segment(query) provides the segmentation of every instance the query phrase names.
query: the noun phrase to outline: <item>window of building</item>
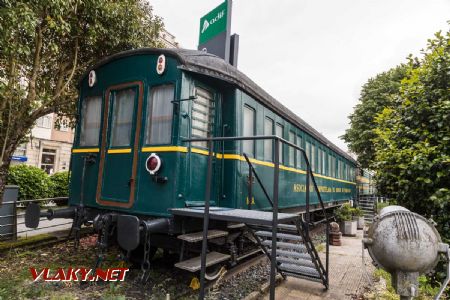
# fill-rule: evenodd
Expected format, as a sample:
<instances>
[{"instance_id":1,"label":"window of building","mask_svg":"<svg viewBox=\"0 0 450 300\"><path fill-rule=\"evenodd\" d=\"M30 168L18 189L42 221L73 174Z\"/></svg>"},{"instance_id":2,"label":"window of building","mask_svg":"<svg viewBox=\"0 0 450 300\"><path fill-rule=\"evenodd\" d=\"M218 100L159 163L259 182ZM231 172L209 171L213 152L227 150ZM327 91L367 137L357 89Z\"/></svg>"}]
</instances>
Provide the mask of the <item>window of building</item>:
<instances>
[{"instance_id":1,"label":"window of building","mask_svg":"<svg viewBox=\"0 0 450 300\"><path fill-rule=\"evenodd\" d=\"M99 142L99 138L101 119L101 106L102 96L96 96L84 98L83 103L82 101L81 118L80 139L79 146L97 146Z\"/></svg>"},{"instance_id":2,"label":"window of building","mask_svg":"<svg viewBox=\"0 0 450 300\"><path fill-rule=\"evenodd\" d=\"M171 143L173 110L173 104L170 102L174 100L174 85L163 85L152 88L149 92L147 107L146 134L145 143L148 144L167 144Z\"/></svg>"},{"instance_id":3,"label":"window of building","mask_svg":"<svg viewBox=\"0 0 450 300\"><path fill-rule=\"evenodd\" d=\"M48 174L53 174L55 171L55 166L56 150L54 149L43 148L41 156L41 169L42 169Z\"/></svg>"},{"instance_id":4,"label":"window of building","mask_svg":"<svg viewBox=\"0 0 450 300\"><path fill-rule=\"evenodd\" d=\"M46 115L41 117L36 120L36 125L37 127L46 128L50 129L52 126L52 119L51 115Z\"/></svg>"},{"instance_id":5,"label":"window of building","mask_svg":"<svg viewBox=\"0 0 450 300\"><path fill-rule=\"evenodd\" d=\"M196 87L196 99L194 99L192 109L192 138L205 138L210 137L213 133L214 123L215 107L214 103L213 94L207 90L202 88ZM208 143L206 142L194 142L193 145L202 147L206 148Z\"/></svg>"},{"instance_id":6,"label":"window of building","mask_svg":"<svg viewBox=\"0 0 450 300\"><path fill-rule=\"evenodd\" d=\"M283 138L283 126L281 124L277 123L276 126L276 136ZM283 144L280 140L279 145L279 163L283 163Z\"/></svg>"},{"instance_id":7,"label":"window of building","mask_svg":"<svg viewBox=\"0 0 450 300\"><path fill-rule=\"evenodd\" d=\"M302 168L302 165L303 155L300 150L297 150L297 166L298 168ZM303 147L302 141L302 137L301 136L297 136L297 146L301 148Z\"/></svg>"},{"instance_id":8,"label":"window of building","mask_svg":"<svg viewBox=\"0 0 450 300\"><path fill-rule=\"evenodd\" d=\"M264 140L264 159L267 161L272 161L273 159L273 140L271 139L268 139ZM274 135L274 121L266 116L264 123L264 135L268 136L269 135Z\"/></svg>"},{"instance_id":9,"label":"window of building","mask_svg":"<svg viewBox=\"0 0 450 300\"><path fill-rule=\"evenodd\" d=\"M133 114L136 91L134 88L130 88L119 91L114 92L113 99L113 107L111 127L111 133L110 146L114 147L127 146L131 144L132 129L133 119Z\"/></svg>"},{"instance_id":10,"label":"window of building","mask_svg":"<svg viewBox=\"0 0 450 300\"><path fill-rule=\"evenodd\" d=\"M245 105L244 107L243 116L243 136L254 136L256 132L255 115L255 110L249 106ZM243 153L245 153L250 156L255 157L255 141L253 140L245 140L242 142L243 146Z\"/></svg>"},{"instance_id":11,"label":"window of building","mask_svg":"<svg viewBox=\"0 0 450 300\"><path fill-rule=\"evenodd\" d=\"M23 144L19 144L16 148L16 150L15 150L13 155L16 156L26 156L26 143L21 143Z\"/></svg>"},{"instance_id":12,"label":"window of building","mask_svg":"<svg viewBox=\"0 0 450 300\"><path fill-rule=\"evenodd\" d=\"M295 148L289 146L289 165L291 166L295 166ZM295 133L292 131L290 131L289 134L289 141L294 144L295 144Z\"/></svg>"}]
</instances>

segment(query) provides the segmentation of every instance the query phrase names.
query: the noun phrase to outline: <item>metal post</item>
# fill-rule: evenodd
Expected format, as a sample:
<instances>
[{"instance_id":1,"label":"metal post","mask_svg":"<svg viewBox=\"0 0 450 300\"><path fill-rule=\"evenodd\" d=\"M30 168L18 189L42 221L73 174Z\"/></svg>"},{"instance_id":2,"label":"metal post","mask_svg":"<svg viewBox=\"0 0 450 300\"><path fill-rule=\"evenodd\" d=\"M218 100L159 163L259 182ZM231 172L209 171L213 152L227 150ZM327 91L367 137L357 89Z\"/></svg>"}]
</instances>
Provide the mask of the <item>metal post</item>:
<instances>
[{"instance_id":1,"label":"metal post","mask_svg":"<svg viewBox=\"0 0 450 300\"><path fill-rule=\"evenodd\" d=\"M252 198L253 200L252 192L253 176L252 167L249 161L248 162L248 167L249 171L248 180L248 209L251 210L252 206Z\"/></svg>"},{"instance_id":2,"label":"metal post","mask_svg":"<svg viewBox=\"0 0 450 300\"><path fill-rule=\"evenodd\" d=\"M275 140L274 159L275 159L274 163L275 165L274 172L273 197L274 206L273 207L272 233L272 238L271 261L270 284L270 300L275 300L275 285L277 265L276 257L277 243L277 236L278 214L278 200L279 178L279 145L280 141L277 137Z\"/></svg>"},{"instance_id":3,"label":"metal post","mask_svg":"<svg viewBox=\"0 0 450 300\"><path fill-rule=\"evenodd\" d=\"M309 231L310 215L309 209L310 203L310 177L312 172L311 167L309 161L307 161L306 183L306 235L310 236L309 235Z\"/></svg>"},{"instance_id":4,"label":"metal post","mask_svg":"<svg viewBox=\"0 0 450 300\"><path fill-rule=\"evenodd\" d=\"M209 152L208 161L207 178L205 192L204 214L203 233L201 261L200 289L199 299L204 299L205 295L205 277L206 267L207 235L209 224L210 193L211 189L212 167L213 151L212 147L213 143L212 140L208 140L208 146Z\"/></svg>"}]
</instances>

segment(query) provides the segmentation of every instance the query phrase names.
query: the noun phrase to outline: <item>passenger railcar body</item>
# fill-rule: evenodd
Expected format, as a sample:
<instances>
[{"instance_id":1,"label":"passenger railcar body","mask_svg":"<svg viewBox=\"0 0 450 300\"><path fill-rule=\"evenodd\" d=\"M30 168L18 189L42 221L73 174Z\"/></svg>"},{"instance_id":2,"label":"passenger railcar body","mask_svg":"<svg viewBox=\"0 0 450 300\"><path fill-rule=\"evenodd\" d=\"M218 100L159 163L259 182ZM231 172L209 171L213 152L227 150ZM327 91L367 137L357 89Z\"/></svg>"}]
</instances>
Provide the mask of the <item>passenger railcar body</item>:
<instances>
[{"instance_id":1,"label":"passenger railcar body","mask_svg":"<svg viewBox=\"0 0 450 300\"><path fill-rule=\"evenodd\" d=\"M72 156L72 170L70 194L70 205L78 205L82 194L85 206L103 209L110 209L141 215L170 217L169 208L201 205L204 198L204 186L206 179L206 163L208 151L204 142L188 143L182 140L196 137L229 136L278 135L304 148L307 152L324 201L334 203L355 197L355 161L267 94L241 73L215 56L201 52L181 50L143 49L120 53L101 62L92 68L95 73L95 83L90 88L88 73L80 83L79 120ZM267 141L224 142L223 149L216 149L213 188L211 199L216 206L239 208L247 208L247 182L248 168L242 154L247 153L263 179L270 184L273 173L273 142ZM281 156L280 189L280 209L300 207L305 204L305 167L299 152L284 145ZM153 152L161 158L162 164L158 180L146 170L146 161ZM252 202L255 209L270 209L270 205L256 186ZM165 57L165 70L160 76L156 69L158 58L162 53ZM86 167L83 177L83 158L90 153L93 161ZM313 197L311 203L317 203L317 199Z\"/></svg>"}]
</instances>

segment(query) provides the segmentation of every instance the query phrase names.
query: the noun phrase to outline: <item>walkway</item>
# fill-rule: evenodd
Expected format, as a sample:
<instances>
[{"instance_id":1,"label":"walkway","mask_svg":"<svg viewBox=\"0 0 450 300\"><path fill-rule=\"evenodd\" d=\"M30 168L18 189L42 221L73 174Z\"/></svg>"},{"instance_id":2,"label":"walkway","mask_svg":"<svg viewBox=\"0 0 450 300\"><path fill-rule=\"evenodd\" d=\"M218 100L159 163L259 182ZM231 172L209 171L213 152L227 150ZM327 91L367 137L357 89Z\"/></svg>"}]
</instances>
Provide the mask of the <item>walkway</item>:
<instances>
[{"instance_id":1,"label":"walkway","mask_svg":"<svg viewBox=\"0 0 450 300\"><path fill-rule=\"evenodd\" d=\"M375 270L366 249L364 254L365 262L365 268L362 264L362 245L361 241L363 232L359 229L357 237L342 237L342 246L330 246L330 287L327 292L320 283L316 283L300 279L289 277L276 288L276 299L290 300L295 299L310 300L329 299L337 300L354 299L364 292L364 287L370 285L367 278ZM325 264L324 253L321 253L322 260ZM269 295L266 295L264 299L269 299Z\"/></svg>"}]
</instances>

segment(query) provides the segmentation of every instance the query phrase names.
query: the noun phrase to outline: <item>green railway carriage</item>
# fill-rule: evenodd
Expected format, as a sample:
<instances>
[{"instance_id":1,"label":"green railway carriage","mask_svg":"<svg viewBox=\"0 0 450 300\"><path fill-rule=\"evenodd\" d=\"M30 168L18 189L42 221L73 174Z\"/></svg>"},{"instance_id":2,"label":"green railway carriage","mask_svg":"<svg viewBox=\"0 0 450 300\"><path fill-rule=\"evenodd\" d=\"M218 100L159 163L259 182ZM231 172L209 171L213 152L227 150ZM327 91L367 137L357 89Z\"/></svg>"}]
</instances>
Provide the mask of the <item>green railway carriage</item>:
<instances>
[{"instance_id":1,"label":"green railway carriage","mask_svg":"<svg viewBox=\"0 0 450 300\"><path fill-rule=\"evenodd\" d=\"M74 219L74 228L79 229L82 224L93 223L99 234L100 245L107 246L110 235L116 236L120 246L129 252L138 251L148 265L149 252L159 247L184 253L178 234L199 231L201 222L172 216L172 208L200 207L204 205L209 150L206 142L187 142L193 138L259 136L278 136L306 150L323 201L328 206L335 206L356 196L355 172L356 162L305 122L274 99L241 72L220 58L204 52L178 49L139 49L120 53L107 58L88 70L79 83L78 121L72 154L69 208L44 214L47 218L62 217ZM271 210L271 206L259 185L253 185L252 200L248 198L249 167L244 157L245 152L270 195L273 191L274 173L274 141L268 140L214 142L210 201L213 206L238 209ZM279 209L301 214L306 204L306 164L299 151L285 144L280 146ZM37 227L42 212L31 204L27 210L26 226ZM233 243L242 237L241 232L221 243L234 251ZM311 193L310 204L318 207L318 197ZM224 225L212 221L211 227ZM143 231L151 233L150 239Z\"/></svg>"},{"instance_id":2,"label":"green railway carriage","mask_svg":"<svg viewBox=\"0 0 450 300\"><path fill-rule=\"evenodd\" d=\"M115 55L99 63L90 70L95 72L95 83L90 88L88 73L81 82L79 107L80 115L72 157L71 204L77 206L83 193L85 206L106 209L112 209L137 214L170 217L169 208L201 205L204 198L204 186L206 179L206 165L208 150L203 142L186 143L184 139L195 137L228 136L278 135L306 149L324 201L334 203L355 197L355 162L316 131L268 95L244 75L219 58L202 52L181 50L142 49L125 52ZM273 141L261 141L227 142L222 149L216 149L213 188L211 199L216 206L239 208L247 207L247 182L248 168L242 156L244 152L248 154L264 182L273 182ZM298 151L287 146L283 146L281 157L280 188L280 208L297 208L305 205L305 166ZM149 173L146 167L147 158L153 153L160 157L162 162L161 170L156 176ZM256 186L252 204L258 209L269 209L270 205ZM165 57L165 70L160 76L157 72L157 59L162 53ZM83 159L90 153L93 161L86 168L83 176ZM311 204L317 203L317 199L311 198ZM84 176L84 187L80 182Z\"/></svg>"}]
</instances>

